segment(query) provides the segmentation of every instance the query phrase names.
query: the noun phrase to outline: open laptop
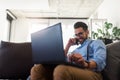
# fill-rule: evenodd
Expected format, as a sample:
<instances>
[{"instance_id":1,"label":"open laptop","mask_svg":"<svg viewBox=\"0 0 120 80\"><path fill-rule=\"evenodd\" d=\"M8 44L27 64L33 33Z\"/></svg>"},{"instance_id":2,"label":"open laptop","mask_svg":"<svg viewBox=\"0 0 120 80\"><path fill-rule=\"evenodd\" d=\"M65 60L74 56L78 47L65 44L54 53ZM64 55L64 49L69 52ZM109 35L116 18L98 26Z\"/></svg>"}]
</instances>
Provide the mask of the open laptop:
<instances>
[{"instance_id":1,"label":"open laptop","mask_svg":"<svg viewBox=\"0 0 120 80\"><path fill-rule=\"evenodd\" d=\"M65 64L63 63L68 64L72 65L71 63L67 62L64 52L63 43L62 32L61 23L58 23L52 26L50 26L44 29L31 34L32 45L32 49L33 63L36 64ZM79 65L80 66L72 64L75 66L82 67Z\"/></svg>"}]
</instances>

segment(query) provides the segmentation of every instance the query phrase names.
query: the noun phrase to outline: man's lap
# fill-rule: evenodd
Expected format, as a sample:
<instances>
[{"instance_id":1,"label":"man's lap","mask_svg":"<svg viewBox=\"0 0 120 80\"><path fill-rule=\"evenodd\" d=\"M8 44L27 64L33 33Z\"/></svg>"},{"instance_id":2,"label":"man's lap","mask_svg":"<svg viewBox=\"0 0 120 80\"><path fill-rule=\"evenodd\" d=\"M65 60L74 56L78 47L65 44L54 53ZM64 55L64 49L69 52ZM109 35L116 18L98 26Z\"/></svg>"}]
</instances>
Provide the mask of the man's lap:
<instances>
[{"instance_id":1,"label":"man's lap","mask_svg":"<svg viewBox=\"0 0 120 80\"><path fill-rule=\"evenodd\" d=\"M52 67L54 66L50 67L49 65L45 66L41 64L38 64L34 66L33 67L31 70L31 80L33 80L34 78L34 80L42 78L44 78L48 77L49 79L50 80L50 77L52 79L53 74L55 78L57 77L61 77L57 75L61 75L63 78L65 75L65 79L67 76L67 79L73 80L72 78L74 78L74 80L77 80L79 79L80 80L80 77L82 79L97 80L102 80L101 77L101 75L100 74L87 69L82 69L75 67L67 65L58 65L55 67L56 66ZM61 73L63 74L60 74Z\"/></svg>"}]
</instances>

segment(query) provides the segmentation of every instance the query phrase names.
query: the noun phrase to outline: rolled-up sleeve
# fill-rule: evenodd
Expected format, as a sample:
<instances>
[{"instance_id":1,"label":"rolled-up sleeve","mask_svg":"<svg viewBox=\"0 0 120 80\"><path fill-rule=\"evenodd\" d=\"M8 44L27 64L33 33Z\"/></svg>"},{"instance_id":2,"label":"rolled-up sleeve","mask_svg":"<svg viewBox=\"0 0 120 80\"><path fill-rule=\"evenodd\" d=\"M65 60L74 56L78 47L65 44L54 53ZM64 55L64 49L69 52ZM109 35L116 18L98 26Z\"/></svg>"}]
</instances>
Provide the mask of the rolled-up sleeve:
<instances>
[{"instance_id":1,"label":"rolled-up sleeve","mask_svg":"<svg viewBox=\"0 0 120 80\"><path fill-rule=\"evenodd\" d=\"M106 64L106 47L104 43L100 40L96 40L96 42L95 40L92 46L93 46L93 51L94 55L92 59L91 60L95 61L97 65L96 71L102 71L104 68Z\"/></svg>"}]
</instances>

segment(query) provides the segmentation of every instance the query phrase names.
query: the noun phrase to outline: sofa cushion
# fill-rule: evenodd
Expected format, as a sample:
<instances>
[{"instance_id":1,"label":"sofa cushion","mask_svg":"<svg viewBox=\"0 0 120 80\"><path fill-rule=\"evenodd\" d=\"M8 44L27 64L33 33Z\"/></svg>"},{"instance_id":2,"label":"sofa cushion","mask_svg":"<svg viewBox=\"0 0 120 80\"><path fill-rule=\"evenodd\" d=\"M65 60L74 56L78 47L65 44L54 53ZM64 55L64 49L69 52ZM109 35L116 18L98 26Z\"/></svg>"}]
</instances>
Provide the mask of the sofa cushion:
<instances>
[{"instance_id":1,"label":"sofa cushion","mask_svg":"<svg viewBox=\"0 0 120 80\"><path fill-rule=\"evenodd\" d=\"M33 66L32 61L32 54L31 43L28 42L24 43L16 43L1 41L0 54L0 78L13 78L11 79L16 78L27 78L30 72L31 67Z\"/></svg>"},{"instance_id":2,"label":"sofa cushion","mask_svg":"<svg viewBox=\"0 0 120 80\"><path fill-rule=\"evenodd\" d=\"M107 46L107 58L106 63L107 63L105 68L103 72L103 73L105 80L120 80L120 42L117 42L109 44Z\"/></svg>"}]
</instances>

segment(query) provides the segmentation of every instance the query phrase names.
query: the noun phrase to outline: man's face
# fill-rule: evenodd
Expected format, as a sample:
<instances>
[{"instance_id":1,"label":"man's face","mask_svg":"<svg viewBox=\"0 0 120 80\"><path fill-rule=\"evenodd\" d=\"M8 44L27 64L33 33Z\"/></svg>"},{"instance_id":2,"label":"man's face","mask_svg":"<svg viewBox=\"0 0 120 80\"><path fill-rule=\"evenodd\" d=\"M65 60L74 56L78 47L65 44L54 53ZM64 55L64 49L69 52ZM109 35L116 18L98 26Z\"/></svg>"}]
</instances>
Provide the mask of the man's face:
<instances>
[{"instance_id":1,"label":"man's face","mask_svg":"<svg viewBox=\"0 0 120 80\"><path fill-rule=\"evenodd\" d=\"M81 44L85 41L86 38L87 40L89 32L90 31L86 30L87 31L83 30L83 28L79 27L81 28L77 28L73 31L75 31L75 35L77 39L78 39Z\"/></svg>"}]
</instances>

